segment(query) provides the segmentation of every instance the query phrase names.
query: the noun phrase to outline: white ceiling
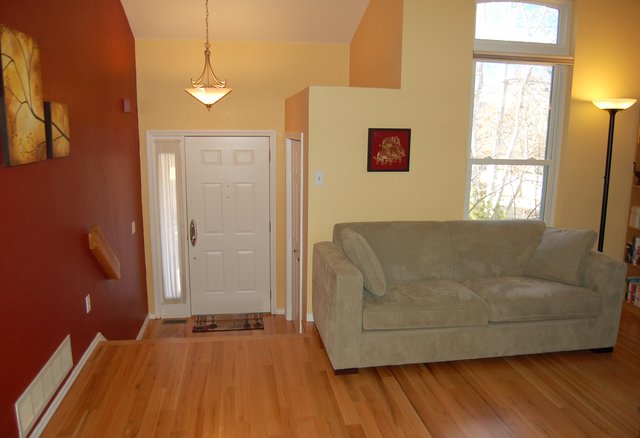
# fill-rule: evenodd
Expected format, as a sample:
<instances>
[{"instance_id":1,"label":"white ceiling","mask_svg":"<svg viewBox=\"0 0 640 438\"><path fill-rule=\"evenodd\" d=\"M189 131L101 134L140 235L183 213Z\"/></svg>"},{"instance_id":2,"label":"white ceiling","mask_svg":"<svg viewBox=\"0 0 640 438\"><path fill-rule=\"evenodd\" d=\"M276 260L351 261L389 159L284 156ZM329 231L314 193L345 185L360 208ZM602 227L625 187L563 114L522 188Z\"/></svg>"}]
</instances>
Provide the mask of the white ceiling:
<instances>
[{"instance_id":1,"label":"white ceiling","mask_svg":"<svg viewBox=\"0 0 640 438\"><path fill-rule=\"evenodd\" d=\"M209 0L210 41L258 41L340 43L349 44L370 0L368 0ZM205 39L205 0L121 0L135 39Z\"/></svg>"}]
</instances>

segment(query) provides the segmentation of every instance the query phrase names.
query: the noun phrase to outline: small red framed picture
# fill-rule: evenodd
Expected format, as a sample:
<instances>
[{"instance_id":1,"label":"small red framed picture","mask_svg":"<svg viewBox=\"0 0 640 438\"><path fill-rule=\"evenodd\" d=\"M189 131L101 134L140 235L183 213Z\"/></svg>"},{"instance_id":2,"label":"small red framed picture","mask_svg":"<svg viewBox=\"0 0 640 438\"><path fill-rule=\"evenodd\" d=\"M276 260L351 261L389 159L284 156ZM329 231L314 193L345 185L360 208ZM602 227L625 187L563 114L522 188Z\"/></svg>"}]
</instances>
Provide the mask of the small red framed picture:
<instances>
[{"instance_id":1,"label":"small red framed picture","mask_svg":"<svg viewBox=\"0 0 640 438\"><path fill-rule=\"evenodd\" d=\"M368 135L368 146L367 171L372 172L382 172L387 171L394 172L409 172L410 145L411 129L369 128Z\"/></svg>"}]
</instances>

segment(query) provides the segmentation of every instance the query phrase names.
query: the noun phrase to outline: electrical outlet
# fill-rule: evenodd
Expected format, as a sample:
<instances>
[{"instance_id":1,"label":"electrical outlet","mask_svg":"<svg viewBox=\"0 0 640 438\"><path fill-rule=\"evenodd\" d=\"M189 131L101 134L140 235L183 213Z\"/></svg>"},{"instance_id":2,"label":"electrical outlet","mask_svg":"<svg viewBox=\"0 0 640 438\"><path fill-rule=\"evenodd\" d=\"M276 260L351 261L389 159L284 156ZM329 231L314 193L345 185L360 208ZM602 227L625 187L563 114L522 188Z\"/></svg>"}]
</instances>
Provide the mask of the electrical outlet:
<instances>
[{"instance_id":1,"label":"electrical outlet","mask_svg":"<svg viewBox=\"0 0 640 438\"><path fill-rule=\"evenodd\" d=\"M90 294L87 294L85 298L85 306L86 312L88 315L91 311L91 301Z\"/></svg>"}]
</instances>

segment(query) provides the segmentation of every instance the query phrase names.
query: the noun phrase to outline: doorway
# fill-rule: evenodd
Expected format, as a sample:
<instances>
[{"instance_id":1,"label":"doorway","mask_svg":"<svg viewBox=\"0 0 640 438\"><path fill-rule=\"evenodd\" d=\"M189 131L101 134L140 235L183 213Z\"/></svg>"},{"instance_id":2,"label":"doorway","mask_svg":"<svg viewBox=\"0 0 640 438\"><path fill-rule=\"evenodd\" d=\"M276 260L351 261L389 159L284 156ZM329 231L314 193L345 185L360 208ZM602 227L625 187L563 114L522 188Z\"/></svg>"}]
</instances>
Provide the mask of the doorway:
<instances>
[{"instance_id":1,"label":"doorway","mask_svg":"<svg viewBox=\"0 0 640 438\"><path fill-rule=\"evenodd\" d=\"M276 308L275 223L275 132L268 131L149 131L147 137L147 153L153 282L156 316L166 318L208 314L274 312Z\"/></svg>"},{"instance_id":2,"label":"doorway","mask_svg":"<svg viewBox=\"0 0 640 438\"><path fill-rule=\"evenodd\" d=\"M303 166L304 160L303 133L286 133L286 171L287 179L286 183L287 249L287 305L285 311L285 318L292 321L297 333L303 333L302 321L306 321L305 313L306 309L306 302L303 298L303 281L304 248L303 244L304 204L304 189Z\"/></svg>"}]
</instances>

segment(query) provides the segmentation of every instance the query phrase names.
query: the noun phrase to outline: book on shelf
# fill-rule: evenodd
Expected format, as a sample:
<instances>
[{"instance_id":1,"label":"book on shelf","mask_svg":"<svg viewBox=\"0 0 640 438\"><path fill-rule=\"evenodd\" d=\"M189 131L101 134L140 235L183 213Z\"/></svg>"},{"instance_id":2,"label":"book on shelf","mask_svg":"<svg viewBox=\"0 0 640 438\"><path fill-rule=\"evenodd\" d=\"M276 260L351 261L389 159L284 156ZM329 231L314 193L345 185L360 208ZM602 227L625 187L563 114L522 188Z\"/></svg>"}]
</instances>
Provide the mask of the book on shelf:
<instances>
[{"instance_id":1,"label":"book on shelf","mask_svg":"<svg viewBox=\"0 0 640 438\"><path fill-rule=\"evenodd\" d=\"M640 237L635 237L631 243L626 244L625 253L625 262L631 264L640 265Z\"/></svg>"},{"instance_id":2,"label":"book on shelf","mask_svg":"<svg viewBox=\"0 0 640 438\"><path fill-rule=\"evenodd\" d=\"M640 306L640 277L627 277L626 280L627 285L625 293L625 302L638 306Z\"/></svg>"}]
</instances>

